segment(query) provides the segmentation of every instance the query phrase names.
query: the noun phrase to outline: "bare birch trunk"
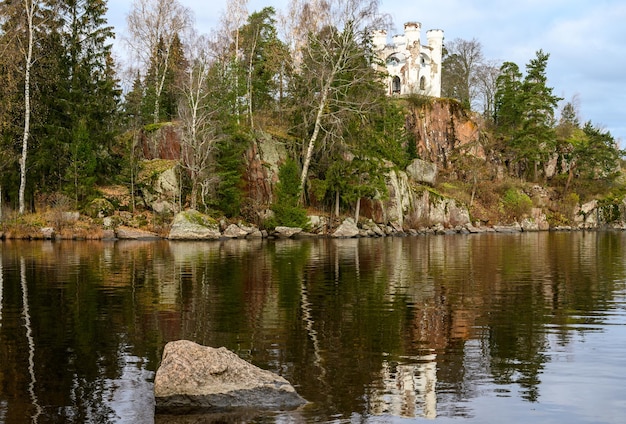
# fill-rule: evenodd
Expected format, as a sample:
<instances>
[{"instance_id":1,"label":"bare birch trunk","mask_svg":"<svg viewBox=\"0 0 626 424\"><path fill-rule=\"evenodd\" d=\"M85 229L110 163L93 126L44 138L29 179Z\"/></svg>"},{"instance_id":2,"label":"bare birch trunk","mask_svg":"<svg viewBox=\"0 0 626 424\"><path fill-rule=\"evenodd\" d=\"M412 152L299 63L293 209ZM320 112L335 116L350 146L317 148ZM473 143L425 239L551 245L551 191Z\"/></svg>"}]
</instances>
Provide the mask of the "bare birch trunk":
<instances>
[{"instance_id":1,"label":"bare birch trunk","mask_svg":"<svg viewBox=\"0 0 626 424\"><path fill-rule=\"evenodd\" d=\"M22 215L25 213L25 199L26 177L26 166L28 147L30 132L30 116L31 112L30 97L30 73L32 65L32 61L34 37L33 19L35 6L32 0L25 0L24 3L27 16L27 22L28 43L25 61L25 69L24 73L25 77L24 100L25 111L24 118L24 129L22 143L22 152L19 160L20 170L19 205L19 214Z\"/></svg>"},{"instance_id":2,"label":"bare birch trunk","mask_svg":"<svg viewBox=\"0 0 626 424\"><path fill-rule=\"evenodd\" d=\"M255 36L250 56L248 65L247 80L247 84L248 110L250 126L251 129L254 129L253 113L252 96L253 98L252 81L253 61L254 53L256 48L257 38L258 34L255 34Z\"/></svg>"},{"instance_id":3,"label":"bare birch trunk","mask_svg":"<svg viewBox=\"0 0 626 424\"><path fill-rule=\"evenodd\" d=\"M300 188L303 197L304 195L304 190L312 157L316 142L321 126L321 122L330 89L330 78L323 90L316 116L314 130L309 142L302 169Z\"/></svg>"},{"instance_id":4,"label":"bare birch trunk","mask_svg":"<svg viewBox=\"0 0 626 424\"><path fill-rule=\"evenodd\" d=\"M159 122L160 115L159 111L160 107L160 96L163 90L164 85L169 63L169 58L172 41L170 41L166 49L166 53L164 61L164 64L160 81L157 81L155 93L155 99L153 119L155 125Z\"/></svg>"}]
</instances>

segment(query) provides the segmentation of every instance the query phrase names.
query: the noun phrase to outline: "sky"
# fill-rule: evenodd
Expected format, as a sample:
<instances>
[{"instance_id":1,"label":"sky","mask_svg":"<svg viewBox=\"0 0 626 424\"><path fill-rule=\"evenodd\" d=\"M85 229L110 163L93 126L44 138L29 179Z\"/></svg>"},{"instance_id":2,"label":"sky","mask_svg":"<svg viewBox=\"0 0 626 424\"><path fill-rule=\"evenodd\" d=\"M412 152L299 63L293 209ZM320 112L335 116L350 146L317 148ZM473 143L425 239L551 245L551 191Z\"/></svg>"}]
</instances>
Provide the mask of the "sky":
<instances>
[{"instance_id":1,"label":"sky","mask_svg":"<svg viewBox=\"0 0 626 424\"><path fill-rule=\"evenodd\" d=\"M379 10L390 15L395 27L390 34L401 33L405 22L421 21L424 38L427 29L440 29L444 31L444 43L459 38L465 40L476 39L481 45L485 59L498 62L514 62L523 70L539 49L550 55L547 68L548 86L552 87L554 95L564 98L564 102L577 100L581 122L591 121L595 125L610 132L624 149L626 142L626 1L620 0L379 0ZM226 7L227 0L178 0L194 12L198 33L209 33L214 30ZM109 0L108 20L118 34L116 52L122 52L121 40L126 28L126 17L134 0ZM286 11L289 0L248 0L248 12L258 11L267 6L272 6L278 11Z\"/></svg>"}]
</instances>

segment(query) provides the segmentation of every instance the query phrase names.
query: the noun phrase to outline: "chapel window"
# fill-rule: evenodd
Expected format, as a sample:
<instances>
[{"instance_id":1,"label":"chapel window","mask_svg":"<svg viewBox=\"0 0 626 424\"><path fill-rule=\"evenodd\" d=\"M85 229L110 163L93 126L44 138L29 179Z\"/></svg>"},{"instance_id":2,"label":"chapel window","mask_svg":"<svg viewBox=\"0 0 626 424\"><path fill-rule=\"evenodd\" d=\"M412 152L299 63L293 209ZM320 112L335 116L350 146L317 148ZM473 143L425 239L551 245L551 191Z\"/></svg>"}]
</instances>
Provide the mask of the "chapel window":
<instances>
[{"instance_id":1,"label":"chapel window","mask_svg":"<svg viewBox=\"0 0 626 424\"><path fill-rule=\"evenodd\" d=\"M392 93L398 93L398 95L401 91L401 82L399 77L398 76L394 76L392 80Z\"/></svg>"}]
</instances>

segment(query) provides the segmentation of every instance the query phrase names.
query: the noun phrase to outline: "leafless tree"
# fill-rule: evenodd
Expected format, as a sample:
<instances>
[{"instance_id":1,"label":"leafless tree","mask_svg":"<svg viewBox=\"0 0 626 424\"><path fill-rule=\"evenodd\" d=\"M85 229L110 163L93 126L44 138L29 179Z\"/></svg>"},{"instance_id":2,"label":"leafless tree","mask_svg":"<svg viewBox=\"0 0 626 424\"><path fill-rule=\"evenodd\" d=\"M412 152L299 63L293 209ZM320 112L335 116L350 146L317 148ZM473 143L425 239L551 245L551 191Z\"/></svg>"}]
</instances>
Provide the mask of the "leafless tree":
<instances>
[{"instance_id":1,"label":"leafless tree","mask_svg":"<svg viewBox=\"0 0 626 424\"><path fill-rule=\"evenodd\" d=\"M207 172L212 150L217 140L215 126L212 121L215 111L210 108L207 101L210 95L212 85L208 83L211 61L208 48L209 43L206 37L192 34L187 45L187 55L190 65L185 77L181 82L180 90L181 98L178 109L182 127L181 148L181 164L189 173L191 181L191 208L196 210L199 191L208 178Z\"/></svg>"},{"instance_id":2,"label":"leafless tree","mask_svg":"<svg viewBox=\"0 0 626 424\"><path fill-rule=\"evenodd\" d=\"M192 12L176 0L135 0L127 17L127 28L128 34L127 45L141 69L148 70L152 64L155 71L155 90L154 123L159 121L160 98L163 90L170 61L170 54L175 38L191 25L192 19ZM162 44L163 54L157 56L155 53L160 43ZM154 59L156 63L150 63Z\"/></svg>"},{"instance_id":3,"label":"leafless tree","mask_svg":"<svg viewBox=\"0 0 626 424\"><path fill-rule=\"evenodd\" d=\"M477 67L474 78L476 85L475 91L476 95L474 103L475 110L482 111L483 116L488 119L493 119L494 113L494 106L497 80L500 73L501 64L494 61L485 61Z\"/></svg>"},{"instance_id":4,"label":"leafless tree","mask_svg":"<svg viewBox=\"0 0 626 424\"><path fill-rule=\"evenodd\" d=\"M248 0L234 0L228 2L227 5L226 13L223 17L222 22L224 28L234 44L234 51L238 56L240 53L240 46L239 33L240 29L245 23L248 16L247 6Z\"/></svg>"},{"instance_id":5,"label":"leafless tree","mask_svg":"<svg viewBox=\"0 0 626 424\"><path fill-rule=\"evenodd\" d=\"M444 96L455 98L468 107L474 106L478 93L477 72L484 62L484 57L482 51L482 47L479 41L475 39L467 40L457 38L445 44L446 56L443 63L442 88Z\"/></svg>"},{"instance_id":6,"label":"leafless tree","mask_svg":"<svg viewBox=\"0 0 626 424\"><path fill-rule=\"evenodd\" d=\"M304 152L301 176L301 187L304 191L310 165L320 132L324 130L323 123L325 117L331 118L329 105L333 103L335 113L339 110L360 113L363 109L363 102L346 102L339 94L360 81L354 78L341 79L337 77L363 58L363 51L353 47L357 45L363 45L373 30L388 27L389 18L379 13L377 0L331 0L310 3L295 0L292 6L294 22L293 26L295 38L299 39L298 31L307 31L306 43L301 45L302 65L299 70L304 79L311 82L314 91L309 105L313 112L313 128ZM295 42L294 47L298 48L299 43Z\"/></svg>"},{"instance_id":7,"label":"leafless tree","mask_svg":"<svg viewBox=\"0 0 626 424\"><path fill-rule=\"evenodd\" d=\"M329 5L326 0L292 0L289 4L286 12L279 15L278 19L282 33L283 38L290 49L295 69L300 66L302 62L302 51L308 41L309 34L319 32L325 23Z\"/></svg>"}]
</instances>

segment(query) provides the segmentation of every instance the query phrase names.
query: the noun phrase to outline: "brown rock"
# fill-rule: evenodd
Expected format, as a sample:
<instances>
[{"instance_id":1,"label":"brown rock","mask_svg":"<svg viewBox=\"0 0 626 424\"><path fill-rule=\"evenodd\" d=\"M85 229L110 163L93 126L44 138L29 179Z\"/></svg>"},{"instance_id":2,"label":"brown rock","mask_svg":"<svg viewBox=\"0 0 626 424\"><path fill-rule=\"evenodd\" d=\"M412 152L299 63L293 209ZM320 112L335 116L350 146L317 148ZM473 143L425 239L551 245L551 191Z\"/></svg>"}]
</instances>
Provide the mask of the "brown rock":
<instances>
[{"instance_id":1,"label":"brown rock","mask_svg":"<svg viewBox=\"0 0 626 424\"><path fill-rule=\"evenodd\" d=\"M234 353L223 347L218 349L199 345L186 339L167 343L164 349L162 362L155 375L154 388L157 413L177 414L199 412L221 412L245 409L260 410L277 410L294 409L307 402L298 395L292 385L284 378L266 370L261 369L241 359Z\"/></svg>"}]
</instances>

